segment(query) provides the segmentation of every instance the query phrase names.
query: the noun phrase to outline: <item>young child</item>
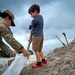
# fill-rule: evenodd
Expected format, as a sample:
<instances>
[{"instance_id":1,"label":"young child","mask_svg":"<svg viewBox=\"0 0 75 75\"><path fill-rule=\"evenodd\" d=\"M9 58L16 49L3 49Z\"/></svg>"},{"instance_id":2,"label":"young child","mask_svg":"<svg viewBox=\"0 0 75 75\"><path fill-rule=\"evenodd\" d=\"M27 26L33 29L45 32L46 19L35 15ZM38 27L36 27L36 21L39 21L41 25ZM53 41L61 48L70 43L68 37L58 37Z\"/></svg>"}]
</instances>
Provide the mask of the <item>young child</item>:
<instances>
[{"instance_id":1,"label":"young child","mask_svg":"<svg viewBox=\"0 0 75 75\"><path fill-rule=\"evenodd\" d=\"M47 64L47 60L46 62L44 55L42 51L43 41L44 37L43 32L43 27L44 23L43 22L43 18L40 14L40 6L36 4L34 4L29 8L28 12L31 16L33 18L32 23L32 28L31 28L29 41L32 42L32 47L35 53L37 61L38 62L31 67L34 68L39 68L44 66L41 64Z\"/></svg>"}]
</instances>

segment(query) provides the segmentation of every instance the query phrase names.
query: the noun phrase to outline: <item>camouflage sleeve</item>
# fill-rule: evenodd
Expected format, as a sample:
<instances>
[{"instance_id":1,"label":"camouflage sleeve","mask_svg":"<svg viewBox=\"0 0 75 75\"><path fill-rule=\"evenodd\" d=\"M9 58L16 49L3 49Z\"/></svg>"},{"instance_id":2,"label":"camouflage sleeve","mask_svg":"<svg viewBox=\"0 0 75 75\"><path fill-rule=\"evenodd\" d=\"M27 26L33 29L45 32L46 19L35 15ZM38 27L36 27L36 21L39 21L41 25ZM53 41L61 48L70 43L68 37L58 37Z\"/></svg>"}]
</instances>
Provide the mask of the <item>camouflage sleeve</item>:
<instances>
[{"instance_id":1,"label":"camouflage sleeve","mask_svg":"<svg viewBox=\"0 0 75 75\"><path fill-rule=\"evenodd\" d=\"M20 52L23 47L13 36L13 35L9 33L3 36L3 37L6 41L12 48L18 52Z\"/></svg>"},{"instance_id":2,"label":"camouflage sleeve","mask_svg":"<svg viewBox=\"0 0 75 75\"><path fill-rule=\"evenodd\" d=\"M0 29L2 30L0 30L2 34L2 36L5 40L12 48L18 52L20 52L23 47L18 41L14 38L12 33L5 22L1 22L3 23L0 23Z\"/></svg>"}]
</instances>

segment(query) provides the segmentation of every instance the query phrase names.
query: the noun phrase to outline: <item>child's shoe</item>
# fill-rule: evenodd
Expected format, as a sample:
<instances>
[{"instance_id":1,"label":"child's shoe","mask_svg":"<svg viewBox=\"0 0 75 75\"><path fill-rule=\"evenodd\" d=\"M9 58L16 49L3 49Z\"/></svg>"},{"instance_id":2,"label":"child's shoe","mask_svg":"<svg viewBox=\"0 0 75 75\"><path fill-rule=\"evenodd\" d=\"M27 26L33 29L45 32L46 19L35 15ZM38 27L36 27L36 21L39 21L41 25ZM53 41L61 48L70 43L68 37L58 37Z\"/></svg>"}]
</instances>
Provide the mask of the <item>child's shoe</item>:
<instances>
[{"instance_id":1,"label":"child's shoe","mask_svg":"<svg viewBox=\"0 0 75 75\"><path fill-rule=\"evenodd\" d=\"M47 64L47 60L45 60L41 62L43 63L41 64Z\"/></svg>"},{"instance_id":2,"label":"child's shoe","mask_svg":"<svg viewBox=\"0 0 75 75\"><path fill-rule=\"evenodd\" d=\"M39 64L35 64L31 67L34 69L35 68L42 68L44 66L42 64L38 65Z\"/></svg>"}]
</instances>

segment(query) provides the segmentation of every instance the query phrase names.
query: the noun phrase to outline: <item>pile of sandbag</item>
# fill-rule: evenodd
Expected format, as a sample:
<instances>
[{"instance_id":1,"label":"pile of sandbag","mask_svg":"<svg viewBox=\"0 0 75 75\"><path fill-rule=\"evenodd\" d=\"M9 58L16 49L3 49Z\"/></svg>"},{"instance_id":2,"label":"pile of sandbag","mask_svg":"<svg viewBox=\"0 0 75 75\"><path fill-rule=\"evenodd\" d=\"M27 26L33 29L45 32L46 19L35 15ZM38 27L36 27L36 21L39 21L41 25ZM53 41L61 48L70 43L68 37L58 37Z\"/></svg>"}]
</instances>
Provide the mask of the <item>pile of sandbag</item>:
<instances>
[{"instance_id":1,"label":"pile of sandbag","mask_svg":"<svg viewBox=\"0 0 75 75\"><path fill-rule=\"evenodd\" d=\"M0 68L4 68L10 66L10 65L14 59L15 58L0 58Z\"/></svg>"}]
</instances>

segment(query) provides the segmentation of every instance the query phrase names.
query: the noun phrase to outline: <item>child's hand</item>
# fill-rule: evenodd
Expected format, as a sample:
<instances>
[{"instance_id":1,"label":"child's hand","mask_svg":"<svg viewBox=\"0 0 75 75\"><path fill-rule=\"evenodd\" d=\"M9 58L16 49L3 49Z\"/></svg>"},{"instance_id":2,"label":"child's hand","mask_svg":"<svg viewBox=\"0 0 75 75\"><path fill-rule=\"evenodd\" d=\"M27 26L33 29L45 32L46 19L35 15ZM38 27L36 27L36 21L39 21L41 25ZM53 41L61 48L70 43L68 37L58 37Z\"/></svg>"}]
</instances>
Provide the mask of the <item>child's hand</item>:
<instances>
[{"instance_id":1,"label":"child's hand","mask_svg":"<svg viewBox=\"0 0 75 75\"><path fill-rule=\"evenodd\" d=\"M31 43L32 42L32 38L31 37L28 41Z\"/></svg>"}]
</instances>

